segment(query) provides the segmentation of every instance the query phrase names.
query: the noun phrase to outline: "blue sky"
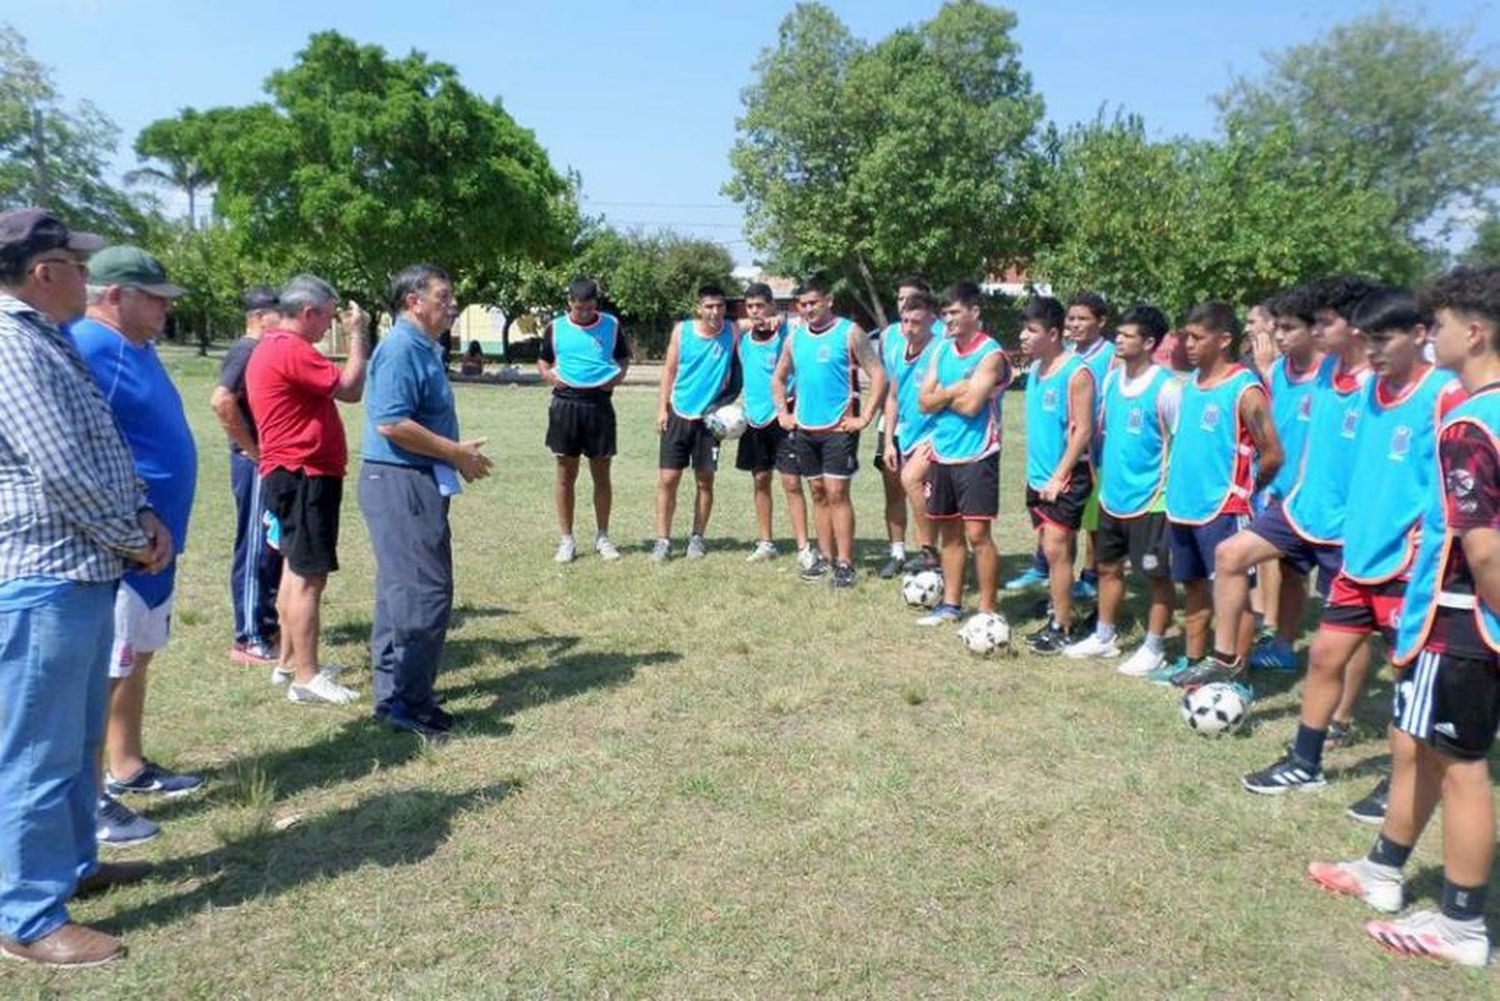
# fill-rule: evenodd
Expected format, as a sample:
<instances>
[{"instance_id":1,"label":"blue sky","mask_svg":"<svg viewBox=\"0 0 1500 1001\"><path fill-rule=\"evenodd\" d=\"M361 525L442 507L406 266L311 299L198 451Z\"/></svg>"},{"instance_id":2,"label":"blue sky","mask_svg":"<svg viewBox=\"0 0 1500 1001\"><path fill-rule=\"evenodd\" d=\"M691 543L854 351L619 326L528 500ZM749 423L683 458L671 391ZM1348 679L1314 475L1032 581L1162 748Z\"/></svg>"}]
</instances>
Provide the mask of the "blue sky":
<instances>
[{"instance_id":1,"label":"blue sky","mask_svg":"<svg viewBox=\"0 0 1500 1001\"><path fill-rule=\"evenodd\" d=\"M550 3L460 0L325 2L190 0L0 0L0 17L27 36L33 55L50 66L65 97L91 99L122 128L120 170L135 165L128 145L143 125L183 108L255 102L270 70L288 65L310 32L330 28L401 55L413 48L456 66L470 89L502 99L513 117L536 133L556 164L582 172L586 209L622 226L667 227L724 241L741 261L753 256L739 229L740 211L720 194L743 89L759 50L774 42L776 26L793 3L554 0ZM1052 120L1065 124L1090 118L1105 105L1143 114L1153 134L1209 135L1216 121L1210 100L1235 74L1259 70L1264 52L1315 37L1331 25L1376 7L1375 3L1270 1L1068 0L1014 3L1023 58ZM932 15L938 2L838 1L829 3L856 35L869 40ZM1473 25L1493 57L1500 58L1500 0L1455 0L1416 7L1427 21L1449 26Z\"/></svg>"}]
</instances>

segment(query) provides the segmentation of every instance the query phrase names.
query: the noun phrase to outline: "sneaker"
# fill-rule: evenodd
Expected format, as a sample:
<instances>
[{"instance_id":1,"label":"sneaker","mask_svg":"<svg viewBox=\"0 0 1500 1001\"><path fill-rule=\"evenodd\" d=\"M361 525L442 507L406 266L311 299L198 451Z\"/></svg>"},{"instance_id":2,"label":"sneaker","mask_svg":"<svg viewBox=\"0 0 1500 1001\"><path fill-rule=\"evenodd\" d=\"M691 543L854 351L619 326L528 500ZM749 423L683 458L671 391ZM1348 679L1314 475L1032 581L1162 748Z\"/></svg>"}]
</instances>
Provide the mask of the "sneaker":
<instances>
[{"instance_id":1,"label":"sneaker","mask_svg":"<svg viewBox=\"0 0 1500 1001\"><path fill-rule=\"evenodd\" d=\"M1146 646L1142 645L1117 668L1119 674L1132 677L1146 677L1158 670L1166 663L1165 653L1151 651Z\"/></svg>"},{"instance_id":2,"label":"sneaker","mask_svg":"<svg viewBox=\"0 0 1500 1001\"><path fill-rule=\"evenodd\" d=\"M1390 866L1379 865L1366 858L1343 862L1313 862L1308 865L1308 876L1322 888L1331 892L1359 898L1377 910L1387 913L1395 913L1401 910L1404 902L1401 870Z\"/></svg>"},{"instance_id":3,"label":"sneaker","mask_svg":"<svg viewBox=\"0 0 1500 1001\"><path fill-rule=\"evenodd\" d=\"M759 563L768 561L778 555L778 550L774 542L766 540L759 540L752 551L746 558L746 563Z\"/></svg>"},{"instance_id":4,"label":"sneaker","mask_svg":"<svg viewBox=\"0 0 1500 1001\"><path fill-rule=\"evenodd\" d=\"M806 583L821 583L832 571L832 564L820 554L817 554L813 562L802 570L799 575L799 579Z\"/></svg>"},{"instance_id":5,"label":"sneaker","mask_svg":"<svg viewBox=\"0 0 1500 1001\"><path fill-rule=\"evenodd\" d=\"M1046 585L1049 579L1049 575L1046 571L1042 571L1033 566L1003 584L1003 590L1009 592L1022 591Z\"/></svg>"},{"instance_id":6,"label":"sneaker","mask_svg":"<svg viewBox=\"0 0 1500 1001\"><path fill-rule=\"evenodd\" d=\"M856 573L854 568L850 563L839 562L833 569L831 580L831 586L836 589L849 589L855 587L856 581Z\"/></svg>"},{"instance_id":7,"label":"sneaker","mask_svg":"<svg viewBox=\"0 0 1500 1001\"><path fill-rule=\"evenodd\" d=\"M1147 680L1159 685L1175 685L1178 678L1198 667L1206 658L1196 661L1191 661L1185 656L1181 656L1173 661L1167 661L1163 658L1163 663L1153 670L1144 675Z\"/></svg>"},{"instance_id":8,"label":"sneaker","mask_svg":"<svg viewBox=\"0 0 1500 1001\"><path fill-rule=\"evenodd\" d=\"M602 560L613 562L621 559L621 554L618 549L606 535L596 535L594 546L597 554Z\"/></svg>"},{"instance_id":9,"label":"sneaker","mask_svg":"<svg viewBox=\"0 0 1500 1001\"><path fill-rule=\"evenodd\" d=\"M902 572L907 561L904 556L897 556L892 554L883 562L876 572L878 578L887 580L892 579Z\"/></svg>"},{"instance_id":10,"label":"sneaker","mask_svg":"<svg viewBox=\"0 0 1500 1001\"><path fill-rule=\"evenodd\" d=\"M904 573L916 573L924 571L941 571L941 565L940 554L932 547L924 545L916 554L907 559L902 568Z\"/></svg>"},{"instance_id":11,"label":"sneaker","mask_svg":"<svg viewBox=\"0 0 1500 1001\"><path fill-rule=\"evenodd\" d=\"M355 701L358 697L358 693L333 681L326 671L319 671L308 684L299 684L293 681L287 685L287 700L294 703L343 705Z\"/></svg>"},{"instance_id":12,"label":"sneaker","mask_svg":"<svg viewBox=\"0 0 1500 1001\"><path fill-rule=\"evenodd\" d=\"M805 544L797 550L797 562L799 570L804 571L810 569L817 561L820 554L809 544Z\"/></svg>"},{"instance_id":13,"label":"sneaker","mask_svg":"<svg viewBox=\"0 0 1500 1001\"><path fill-rule=\"evenodd\" d=\"M1417 911L1403 918L1375 920L1366 923L1365 930L1386 951L1401 955L1442 960L1466 967L1485 967L1489 960L1490 945L1483 918L1460 922L1435 911Z\"/></svg>"},{"instance_id":14,"label":"sneaker","mask_svg":"<svg viewBox=\"0 0 1500 1001\"><path fill-rule=\"evenodd\" d=\"M449 736L456 722L452 715L439 708L435 707L426 712L413 716L404 710L393 710L389 708L376 711L375 718L389 727L398 731L414 733L432 740L444 740Z\"/></svg>"},{"instance_id":15,"label":"sneaker","mask_svg":"<svg viewBox=\"0 0 1500 1001\"><path fill-rule=\"evenodd\" d=\"M1174 686L1185 689L1189 689L1215 683L1240 683L1243 678L1243 665L1234 662L1226 663L1210 654L1189 670L1175 677L1171 682Z\"/></svg>"},{"instance_id":16,"label":"sneaker","mask_svg":"<svg viewBox=\"0 0 1500 1001\"><path fill-rule=\"evenodd\" d=\"M1389 776L1384 776L1367 795L1346 809L1346 815L1352 819L1365 824L1378 825L1383 823L1387 811L1390 782Z\"/></svg>"},{"instance_id":17,"label":"sneaker","mask_svg":"<svg viewBox=\"0 0 1500 1001\"><path fill-rule=\"evenodd\" d=\"M1069 644L1070 640L1068 633L1054 625L1050 623L1028 637L1028 646L1033 653L1045 656L1055 655L1063 652Z\"/></svg>"},{"instance_id":18,"label":"sneaker","mask_svg":"<svg viewBox=\"0 0 1500 1001\"><path fill-rule=\"evenodd\" d=\"M572 562L576 557L576 542L572 536L564 536L560 540L554 556L554 561L559 564L566 564Z\"/></svg>"},{"instance_id":19,"label":"sneaker","mask_svg":"<svg viewBox=\"0 0 1500 1001\"><path fill-rule=\"evenodd\" d=\"M691 560L703 560L706 556L706 550L704 541L701 535L690 535L686 549L686 559Z\"/></svg>"},{"instance_id":20,"label":"sneaker","mask_svg":"<svg viewBox=\"0 0 1500 1001\"><path fill-rule=\"evenodd\" d=\"M123 780L117 779L111 774L106 773L106 792L113 797L129 793L138 794L159 794L167 798L173 798L193 793L203 786L202 776L174 773L147 759L141 768L131 778Z\"/></svg>"},{"instance_id":21,"label":"sneaker","mask_svg":"<svg viewBox=\"0 0 1500 1001\"><path fill-rule=\"evenodd\" d=\"M664 563L669 559L671 551L670 539L659 538L654 543L647 557L653 562L658 563Z\"/></svg>"},{"instance_id":22,"label":"sneaker","mask_svg":"<svg viewBox=\"0 0 1500 1001\"><path fill-rule=\"evenodd\" d=\"M1244 775L1241 781L1245 789L1254 793L1269 795L1279 795L1290 790L1311 790L1323 788L1328 784L1321 768L1310 768L1294 755L1289 754L1267 768Z\"/></svg>"},{"instance_id":23,"label":"sneaker","mask_svg":"<svg viewBox=\"0 0 1500 1001\"><path fill-rule=\"evenodd\" d=\"M1337 749L1350 745L1352 741L1352 723L1340 723L1336 721L1331 721L1326 731L1325 748L1330 749Z\"/></svg>"},{"instance_id":24,"label":"sneaker","mask_svg":"<svg viewBox=\"0 0 1500 1001\"><path fill-rule=\"evenodd\" d=\"M1104 658L1115 658L1120 656L1121 652L1114 637L1107 640L1100 639L1097 632L1091 632L1084 638L1066 647L1063 651L1064 656L1073 659Z\"/></svg>"},{"instance_id":25,"label":"sneaker","mask_svg":"<svg viewBox=\"0 0 1500 1001\"><path fill-rule=\"evenodd\" d=\"M157 837L160 832L160 826L141 816L108 794L99 797L96 824L96 839L100 846L119 848L143 844Z\"/></svg>"},{"instance_id":26,"label":"sneaker","mask_svg":"<svg viewBox=\"0 0 1500 1001\"><path fill-rule=\"evenodd\" d=\"M235 642L229 653L230 659L236 662L250 666L265 666L277 663L279 656L278 650L272 645L262 642L255 642L247 643Z\"/></svg>"},{"instance_id":27,"label":"sneaker","mask_svg":"<svg viewBox=\"0 0 1500 1001\"><path fill-rule=\"evenodd\" d=\"M927 614L915 620L918 626L931 627L957 622L962 616L962 610L959 605L944 603L940 603Z\"/></svg>"},{"instance_id":28,"label":"sneaker","mask_svg":"<svg viewBox=\"0 0 1500 1001\"><path fill-rule=\"evenodd\" d=\"M289 666L279 664L271 671L270 682L278 687L290 684L295 678L295 671ZM344 666L336 663L320 664L320 673L331 679L335 678L344 671Z\"/></svg>"},{"instance_id":29,"label":"sneaker","mask_svg":"<svg viewBox=\"0 0 1500 1001\"><path fill-rule=\"evenodd\" d=\"M1080 578L1073 584L1072 595L1074 600L1089 601L1097 599L1098 592L1096 583L1084 578Z\"/></svg>"},{"instance_id":30,"label":"sneaker","mask_svg":"<svg viewBox=\"0 0 1500 1001\"><path fill-rule=\"evenodd\" d=\"M1254 645L1248 657L1248 664L1253 669L1292 673L1298 671L1298 660L1293 649L1274 639L1268 641L1263 638Z\"/></svg>"}]
</instances>

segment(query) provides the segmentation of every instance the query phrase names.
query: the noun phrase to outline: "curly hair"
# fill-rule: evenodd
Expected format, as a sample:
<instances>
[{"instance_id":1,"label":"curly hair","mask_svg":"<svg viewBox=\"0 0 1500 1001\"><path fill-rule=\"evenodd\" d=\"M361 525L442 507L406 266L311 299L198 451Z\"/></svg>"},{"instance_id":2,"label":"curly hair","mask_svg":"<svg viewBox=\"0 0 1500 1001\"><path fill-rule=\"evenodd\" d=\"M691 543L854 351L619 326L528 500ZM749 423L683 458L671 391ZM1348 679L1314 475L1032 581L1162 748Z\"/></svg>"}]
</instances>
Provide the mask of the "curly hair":
<instances>
[{"instance_id":1,"label":"curly hair","mask_svg":"<svg viewBox=\"0 0 1500 1001\"><path fill-rule=\"evenodd\" d=\"M1326 277L1311 284L1311 291L1315 309L1330 309L1346 321L1351 321L1358 304L1369 294L1380 287L1379 283L1362 276L1345 274Z\"/></svg>"},{"instance_id":2,"label":"curly hair","mask_svg":"<svg viewBox=\"0 0 1500 1001\"><path fill-rule=\"evenodd\" d=\"M1492 328L1492 338L1500 336L1500 264L1482 267L1460 266L1432 280L1418 291L1418 300L1421 308L1425 313L1434 314L1441 309L1482 317Z\"/></svg>"}]
</instances>

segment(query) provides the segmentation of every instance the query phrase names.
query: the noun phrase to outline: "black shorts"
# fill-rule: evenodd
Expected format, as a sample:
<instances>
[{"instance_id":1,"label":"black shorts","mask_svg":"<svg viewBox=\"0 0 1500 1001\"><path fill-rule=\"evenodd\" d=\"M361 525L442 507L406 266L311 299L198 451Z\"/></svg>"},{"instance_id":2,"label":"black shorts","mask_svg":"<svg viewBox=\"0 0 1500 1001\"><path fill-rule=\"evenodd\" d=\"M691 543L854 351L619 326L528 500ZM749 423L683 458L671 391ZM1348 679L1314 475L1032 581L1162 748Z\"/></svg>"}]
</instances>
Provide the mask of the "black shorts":
<instances>
[{"instance_id":1,"label":"black shorts","mask_svg":"<svg viewBox=\"0 0 1500 1001\"><path fill-rule=\"evenodd\" d=\"M1129 518L1118 518L1100 508L1096 547L1098 561L1103 564L1119 564L1128 559L1136 571L1152 578L1163 579L1170 577L1170 548L1168 540L1167 520L1164 512L1150 512Z\"/></svg>"},{"instance_id":2,"label":"black shorts","mask_svg":"<svg viewBox=\"0 0 1500 1001\"><path fill-rule=\"evenodd\" d=\"M658 468L669 470L682 470L691 465L694 470L713 472L717 467L720 442L712 433L702 419L692 419L684 418L669 410L667 427L660 437Z\"/></svg>"},{"instance_id":3,"label":"black shorts","mask_svg":"<svg viewBox=\"0 0 1500 1001\"><path fill-rule=\"evenodd\" d=\"M301 577L322 577L338 570L337 546L340 524L343 478L313 475L276 468L262 479L262 503L277 520L279 527L279 548L285 563Z\"/></svg>"},{"instance_id":4,"label":"black shorts","mask_svg":"<svg viewBox=\"0 0 1500 1001\"><path fill-rule=\"evenodd\" d=\"M616 452L616 415L610 398L561 398L554 396L550 402L545 445L555 456L573 458L584 456L592 459L612 457Z\"/></svg>"},{"instance_id":5,"label":"black shorts","mask_svg":"<svg viewBox=\"0 0 1500 1001\"><path fill-rule=\"evenodd\" d=\"M774 420L762 428L748 426L737 445L736 469L749 472L765 472L773 469L780 473L796 475L799 471L795 440L796 432L789 431Z\"/></svg>"},{"instance_id":6,"label":"black shorts","mask_svg":"<svg viewBox=\"0 0 1500 1001\"><path fill-rule=\"evenodd\" d=\"M895 434L887 428L881 428L875 436L875 448L872 459L872 464L875 468L884 472L888 471L884 461L884 453L887 440ZM898 466L902 452L902 446L897 440Z\"/></svg>"},{"instance_id":7,"label":"black shorts","mask_svg":"<svg viewBox=\"0 0 1500 1001\"><path fill-rule=\"evenodd\" d=\"M972 462L956 464L930 463L924 484L928 517L933 520L993 520L998 514L1000 477L998 452Z\"/></svg>"},{"instance_id":8,"label":"black shorts","mask_svg":"<svg viewBox=\"0 0 1500 1001\"><path fill-rule=\"evenodd\" d=\"M1484 760L1493 744L1500 721L1500 661L1495 657L1473 658L1423 649L1415 661L1402 671L1395 686L1394 719L1397 728L1430 745L1444 755L1461 760Z\"/></svg>"},{"instance_id":9,"label":"black shorts","mask_svg":"<svg viewBox=\"0 0 1500 1001\"><path fill-rule=\"evenodd\" d=\"M858 470L857 454L860 435L856 432L818 431L799 430L794 434L799 470L803 477L809 479L823 478L850 479Z\"/></svg>"},{"instance_id":10,"label":"black shorts","mask_svg":"<svg viewBox=\"0 0 1500 1001\"><path fill-rule=\"evenodd\" d=\"M1093 477L1091 468L1087 462L1080 462L1072 469L1067 486L1054 501L1046 502L1042 500L1039 493L1028 484L1026 492L1026 504L1034 528L1040 528L1045 524L1050 524L1075 533L1081 528L1084 509L1093 490Z\"/></svg>"}]
</instances>

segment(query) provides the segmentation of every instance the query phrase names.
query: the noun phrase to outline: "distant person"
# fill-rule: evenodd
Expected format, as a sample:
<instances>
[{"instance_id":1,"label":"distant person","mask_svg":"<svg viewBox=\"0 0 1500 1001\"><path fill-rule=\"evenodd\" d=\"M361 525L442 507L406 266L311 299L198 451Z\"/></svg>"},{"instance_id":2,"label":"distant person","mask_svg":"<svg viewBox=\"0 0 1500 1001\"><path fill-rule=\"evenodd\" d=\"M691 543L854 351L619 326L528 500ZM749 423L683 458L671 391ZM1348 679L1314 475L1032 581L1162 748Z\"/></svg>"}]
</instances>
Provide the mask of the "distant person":
<instances>
[{"instance_id":1,"label":"distant person","mask_svg":"<svg viewBox=\"0 0 1500 1001\"><path fill-rule=\"evenodd\" d=\"M465 376L480 376L484 373L485 360L482 347L478 340L471 340L461 363L460 373Z\"/></svg>"},{"instance_id":2,"label":"distant person","mask_svg":"<svg viewBox=\"0 0 1500 1001\"><path fill-rule=\"evenodd\" d=\"M230 480L236 507L235 537L230 575L230 592L235 627L231 659L253 666L270 666L278 662L279 621L275 607L283 562L279 551L267 543L266 518L259 467L260 452L256 428L245 385L245 374L251 355L265 331L274 327L279 319L276 290L263 284L245 291L245 333L227 349L210 403L230 440Z\"/></svg>"},{"instance_id":3,"label":"distant person","mask_svg":"<svg viewBox=\"0 0 1500 1001\"><path fill-rule=\"evenodd\" d=\"M276 520L284 569L277 602L281 626L280 662L271 680L286 684L290 702L342 704L355 700L356 692L333 681L334 668L323 668L318 659L321 601L328 575L338 569L337 547L347 455L345 434L335 401L358 402L363 395L368 349L366 330L368 318L356 304L339 314L334 288L315 276L297 275L279 292L278 321L253 352L245 377L252 411L259 432L264 503ZM323 338L336 316L350 346L342 369L312 346Z\"/></svg>"},{"instance_id":4,"label":"distant person","mask_svg":"<svg viewBox=\"0 0 1500 1001\"><path fill-rule=\"evenodd\" d=\"M612 503L611 462L616 450L617 427L611 392L624 379L630 364L630 348L615 316L599 311L599 287L592 279L575 280L567 291L567 311L546 324L538 356L538 369L543 380L552 386L545 445L557 459L557 472L554 496L561 535L554 559L557 563L571 563L578 555L574 534L575 492L581 457L587 457L591 476L596 524L594 550L605 561L619 560L620 554L608 535Z\"/></svg>"},{"instance_id":5,"label":"distant person","mask_svg":"<svg viewBox=\"0 0 1500 1001\"><path fill-rule=\"evenodd\" d=\"M71 922L66 905L70 897L145 878L151 867L143 863L97 863L97 762L104 734L117 583L127 568L162 570L173 557L171 533L148 504L131 453L76 347L58 325L78 317L86 307L86 255L102 246L100 237L71 230L44 209L22 209L0 215L0 505L10 514L0 521L0 864L0 950L11 958L58 967L88 967L120 958L126 953L120 938Z\"/></svg>"}]
</instances>

